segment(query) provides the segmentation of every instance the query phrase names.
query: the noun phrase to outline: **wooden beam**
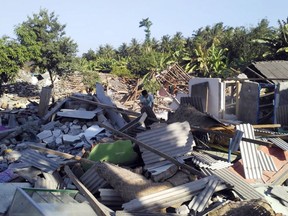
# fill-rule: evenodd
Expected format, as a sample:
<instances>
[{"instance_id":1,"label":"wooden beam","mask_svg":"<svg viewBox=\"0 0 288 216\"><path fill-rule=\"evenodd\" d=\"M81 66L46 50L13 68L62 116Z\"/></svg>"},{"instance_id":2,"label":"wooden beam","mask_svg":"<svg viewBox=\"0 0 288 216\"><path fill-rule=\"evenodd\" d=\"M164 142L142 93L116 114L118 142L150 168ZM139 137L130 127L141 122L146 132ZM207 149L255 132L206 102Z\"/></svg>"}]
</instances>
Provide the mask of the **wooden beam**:
<instances>
[{"instance_id":1,"label":"wooden beam","mask_svg":"<svg viewBox=\"0 0 288 216\"><path fill-rule=\"evenodd\" d=\"M288 163L285 164L285 165L281 167L281 169L276 172L266 183L267 184L269 183L273 185L281 185L287 180L288 176Z\"/></svg>"},{"instance_id":2,"label":"wooden beam","mask_svg":"<svg viewBox=\"0 0 288 216\"><path fill-rule=\"evenodd\" d=\"M259 124L257 125L252 125L254 129L262 129L277 128L281 127L281 124ZM228 125L230 126L216 127L209 128L209 130L233 130L235 129L235 125Z\"/></svg>"},{"instance_id":3,"label":"wooden beam","mask_svg":"<svg viewBox=\"0 0 288 216\"><path fill-rule=\"evenodd\" d=\"M196 175L203 176L203 174L199 171L196 169L186 164L183 164L174 158L164 153L159 151L154 148L124 133L107 126L107 125L100 123L99 122L99 126L106 128L106 129L111 131L114 133L124 137L132 141L142 147L164 158L168 160L174 164L184 169L186 169L192 173Z\"/></svg>"},{"instance_id":4,"label":"wooden beam","mask_svg":"<svg viewBox=\"0 0 288 216\"><path fill-rule=\"evenodd\" d=\"M52 92L52 88L50 87L43 87L40 94L40 102L38 108L38 114L41 118L42 117L47 113L48 109L51 96Z\"/></svg>"},{"instance_id":5,"label":"wooden beam","mask_svg":"<svg viewBox=\"0 0 288 216\"><path fill-rule=\"evenodd\" d=\"M33 149L35 149L41 152L45 152L44 153L56 155L62 157L66 159L71 159L83 162L85 163L94 164L97 162L89 160L88 159L82 158L79 156L77 156L66 153L61 152L46 148L38 146L33 144L29 144L28 146Z\"/></svg>"},{"instance_id":6,"label":"wooden beam","mask_svg":"<svg viewBox=\"0 0 288 216\"><path fill-rule=\"evenodd\" d=\"M64 103L68 101L68 98L67 98L63 99L64 100L58 102L54 108L53 108L41 119L44 123L49 120L50 117L55 113L62 107Z\"/></svg>"},{"instance_id":7,"label":"wooden beam","mask_svg":"<svg viewBox=\"0 0 288 216\"><path fill-rule=\"evenodd\" d=\"M69 167L69 166L66 165L64 168L65 171L68 176L69 177L80 192L83 196L84 195L87 200L91 206L94 211L95 211L97 215L102 216L107 216L111 214L106 210L106 211L100 207L103 206L93 195L79 180L73 173Z\"/></svg>"}]
</instances>

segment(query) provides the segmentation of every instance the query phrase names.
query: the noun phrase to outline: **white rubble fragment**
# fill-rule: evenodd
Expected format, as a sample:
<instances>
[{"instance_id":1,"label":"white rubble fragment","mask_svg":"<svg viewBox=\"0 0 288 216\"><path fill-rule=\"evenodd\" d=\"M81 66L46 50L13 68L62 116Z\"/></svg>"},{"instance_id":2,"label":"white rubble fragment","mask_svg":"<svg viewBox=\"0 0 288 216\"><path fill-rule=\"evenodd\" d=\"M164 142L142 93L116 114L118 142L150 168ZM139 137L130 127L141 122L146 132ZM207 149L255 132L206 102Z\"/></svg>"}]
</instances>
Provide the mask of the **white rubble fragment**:
<instances>
[{"instance_id":1,"label":"white rubble fragment","mask_svg":"<svg viewBox=\"0 0 288 216\"><path fill-rule=\"evenodd\" d=\"M75 136L67 134L64 134L63 137L63 143L66 144L71 144L75 143L75 142L80 140L80 137L79 136Z\"/></svg>"},{"instance_id":2,"label":"white rubble fragment","mask_svg":"<svg viewBox=\"0 0 288 216\"><path fill-rule=\"evenodd\" d=\"M187 216L190 212L189 208L185 205L183 205L177 208L176 209L176 214L178 214L183 215L181 214L186 215L187 213Z\"/></svg>"}]
</instances>

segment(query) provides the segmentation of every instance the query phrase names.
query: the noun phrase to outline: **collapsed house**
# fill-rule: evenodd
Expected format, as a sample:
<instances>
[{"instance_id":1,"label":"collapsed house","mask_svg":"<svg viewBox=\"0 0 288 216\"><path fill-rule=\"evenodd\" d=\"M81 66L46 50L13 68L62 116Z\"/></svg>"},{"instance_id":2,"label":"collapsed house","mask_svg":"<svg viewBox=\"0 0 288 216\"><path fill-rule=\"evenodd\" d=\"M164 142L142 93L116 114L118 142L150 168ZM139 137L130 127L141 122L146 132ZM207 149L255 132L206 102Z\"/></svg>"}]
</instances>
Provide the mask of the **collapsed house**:
<instances>
[{"instance_id":1,"label":"collapsed house","mask_svg":"<svg viewBox=\"0 0 288 216\"><path fill-rule=\"evenodd\" d=\"M186 92L176 101L178 107L169 117L167 121L154 119L149 130L145 126L145 120L151 117L146 113L140 113L116 106L100 83L96 83L96 95L75 94L61 100L49 107L49 87L41 92L40 103L28 108L1 113L2 126L0 132L1 145L0 176L1 197L0 214L12 215L124 215L221 215L230 211L241 215L258 214L275 215L279 213L288 214L286 190L288 146L285 140L286 134L266 129L278 127L274 122L265 122L265 125L259 124L259 118L246 121L240 119L243 108L248 114L248 109L241 106L255 102L255 98L248 103L245 98L246 84L236 85L216 79L193 78L188 80L188 76L183 76L183 83L187 83ZM174 85L177 80L170 76L175 72L175 67L162 74L161 79Z\"/></svg>"}]
</instances>

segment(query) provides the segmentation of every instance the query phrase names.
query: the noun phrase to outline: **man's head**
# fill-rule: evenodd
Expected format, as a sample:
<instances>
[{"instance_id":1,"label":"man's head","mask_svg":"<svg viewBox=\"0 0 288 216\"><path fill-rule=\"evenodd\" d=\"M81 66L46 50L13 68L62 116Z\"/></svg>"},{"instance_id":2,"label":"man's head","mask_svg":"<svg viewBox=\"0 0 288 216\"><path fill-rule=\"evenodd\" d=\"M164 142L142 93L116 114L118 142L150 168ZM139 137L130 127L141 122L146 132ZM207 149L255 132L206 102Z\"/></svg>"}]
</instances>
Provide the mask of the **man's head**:
<instances>
[{"instance_id":1,"label":"man's head","mask_svg":"<svg viewBox=\"0 0 288 216\"><path fill-rule=\"evenodd\" d=\"M143 90L142 93L143 96L146 97L148 96L148 94L147 90Z\"/></svg>"}]
</instances>

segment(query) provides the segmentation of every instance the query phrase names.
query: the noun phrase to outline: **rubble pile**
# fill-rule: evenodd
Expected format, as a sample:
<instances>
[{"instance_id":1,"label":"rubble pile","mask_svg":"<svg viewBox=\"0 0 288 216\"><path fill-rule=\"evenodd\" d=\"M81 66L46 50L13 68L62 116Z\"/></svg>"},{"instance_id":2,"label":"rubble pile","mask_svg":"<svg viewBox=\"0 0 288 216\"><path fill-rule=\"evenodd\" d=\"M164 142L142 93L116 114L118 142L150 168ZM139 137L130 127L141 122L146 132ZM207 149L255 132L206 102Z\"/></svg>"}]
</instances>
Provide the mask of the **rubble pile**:
<instances>
[{"instance_id":1,"label":"rubble pile","mask_svg":"<svg viewBox=\"0 0 288 216\"><path fill-rule=\"evenodd\" d=\"M112 78L109 78L105 84L96 83L96 94L77 93L61 96L54 104L50 101L44 115L40 114L42 101L29 103L25 108L4 109L0 110L0 191L0 214L11 215L152 215L236 215L264 215L288 214L287 199L288 144L280 138L287 135L270 131L257 138L254 128L262 129L260 125L242 124L235 125L226 123L187 104L181 104L167 120L154 119L154 123L146 127L145 120L150 116L145 112L128 109L123 105L134 95L129 95L131 89L139 89L133 84L128 87ZM214 143L210 135L224 137L221 152L212 147ZM197 136L195 132L200 132L206 136Z\"/></svg>"}]
</instances>

